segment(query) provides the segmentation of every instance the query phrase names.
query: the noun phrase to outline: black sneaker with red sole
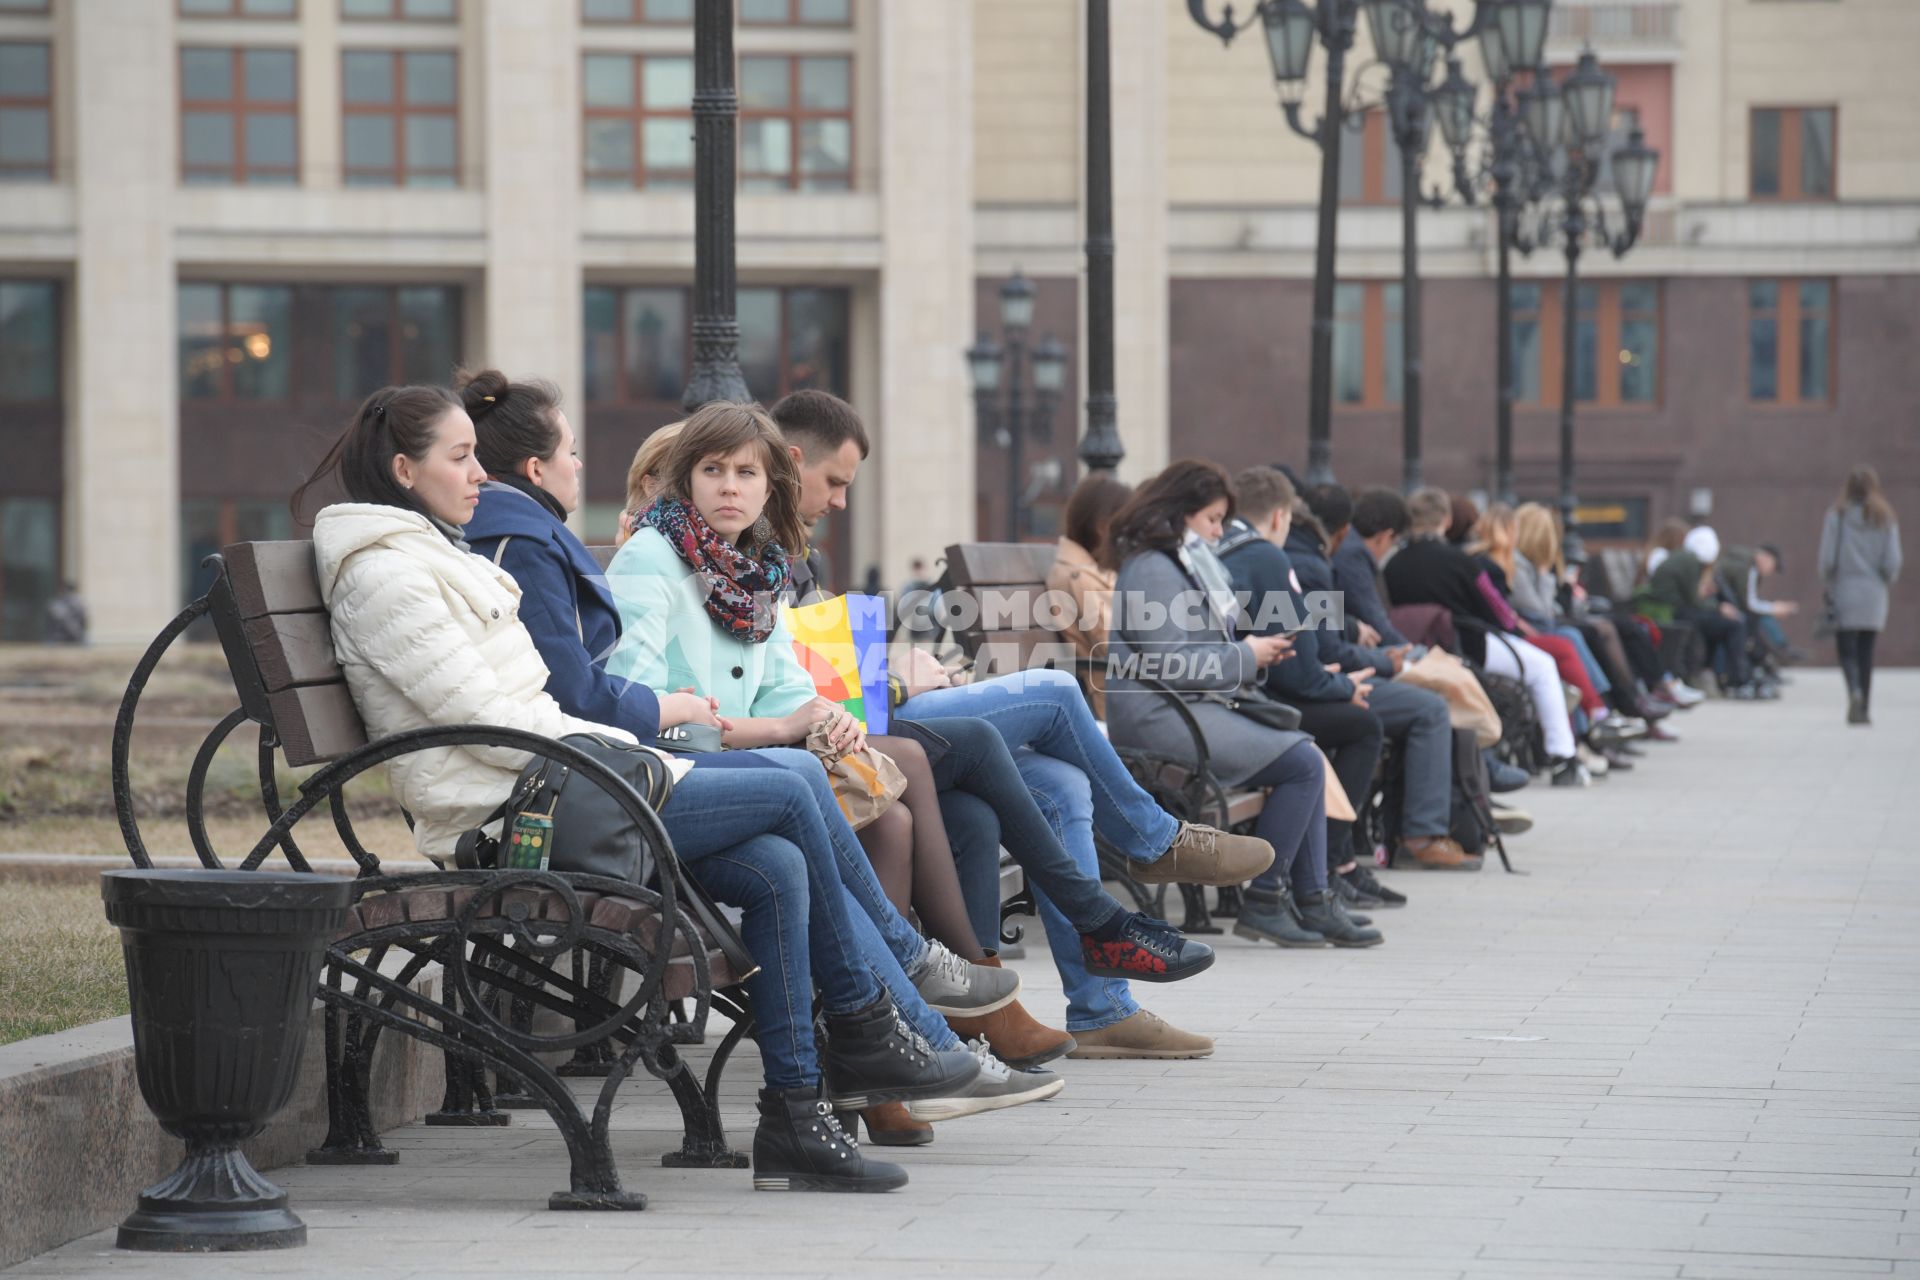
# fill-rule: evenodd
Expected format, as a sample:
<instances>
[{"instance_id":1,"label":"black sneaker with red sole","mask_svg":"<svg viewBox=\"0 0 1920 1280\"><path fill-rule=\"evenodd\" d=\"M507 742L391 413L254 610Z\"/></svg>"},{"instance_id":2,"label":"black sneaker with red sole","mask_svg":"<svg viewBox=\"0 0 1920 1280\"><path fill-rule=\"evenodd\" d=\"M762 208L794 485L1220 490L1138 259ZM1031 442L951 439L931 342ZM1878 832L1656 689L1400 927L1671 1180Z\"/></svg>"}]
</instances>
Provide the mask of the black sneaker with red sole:
<instances>
[{"instance_id":1,"label":"black sneaker with red sole","mask_svg":"<svg viewBox=\"0 0 1920 1280\"><path fill-rule=\"evenodd\" d=\"M1091 976L1155 982L1175 982L1195 975L1212 966L1215 957L1212 948L1187 938L1167 922L1137 912L1129 915L1113 940L1101 940L1090 934L1081 935L1083 965Z\"/></svg>"}]
</instances>

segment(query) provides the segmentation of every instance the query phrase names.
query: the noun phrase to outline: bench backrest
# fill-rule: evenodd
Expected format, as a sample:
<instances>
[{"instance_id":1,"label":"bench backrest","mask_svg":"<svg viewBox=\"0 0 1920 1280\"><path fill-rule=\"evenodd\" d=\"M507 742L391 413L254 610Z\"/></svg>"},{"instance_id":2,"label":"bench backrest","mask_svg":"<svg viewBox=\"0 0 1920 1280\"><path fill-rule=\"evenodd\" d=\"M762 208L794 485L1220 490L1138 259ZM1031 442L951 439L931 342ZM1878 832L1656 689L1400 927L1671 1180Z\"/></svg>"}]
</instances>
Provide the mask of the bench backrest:
<instances>
[{"instance_id":1,"label":"bench backrest","mask_svg":"<svg viewBox=\"0 0 1920 1280\"><path fill-rule=\"evenodd\" d=\"M1060 630L1060 612L1047 597L1046 577L1056 557L1053 545L1033 543L952 544L945 550L947 568L942 582L941 617L963 651L974 663L977 676L989 677L1020 670L1051 667L1073 672L1078 657L1073 645Z\"/></svg>"},{"instance_id":2,"label":"bench backrest","mask_svg":"<svg viewBox=\"0 0 1920 1280\"><path fill-rule=\"evenodd\" d=\"M301 766L333 760L367 743L367 735L333 651L329 618L321 597L311 541L237 543L222 549L223 564L212 589L212 616L245 711L251 719L273 728L290 765Z\"/></svg>"}]
</instances>

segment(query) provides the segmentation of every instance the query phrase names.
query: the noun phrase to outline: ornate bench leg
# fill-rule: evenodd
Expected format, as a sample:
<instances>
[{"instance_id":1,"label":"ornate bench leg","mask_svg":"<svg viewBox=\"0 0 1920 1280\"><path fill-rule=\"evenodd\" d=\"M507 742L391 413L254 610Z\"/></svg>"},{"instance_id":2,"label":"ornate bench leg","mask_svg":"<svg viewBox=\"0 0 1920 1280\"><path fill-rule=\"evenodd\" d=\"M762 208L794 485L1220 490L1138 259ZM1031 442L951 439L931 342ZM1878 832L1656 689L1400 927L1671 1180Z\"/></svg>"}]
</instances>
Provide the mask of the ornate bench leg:
<instances>
[{"instance_id":1,"label":"ornate bench leg","mask_svg":"<svg viewBox=\"0 0 1920 1280\"><path fill-rule=\"evenodd\" d=\"M399 1161L399 1152L383 1147L371 1119L370 1086L372 1043L361 1036L362 1018L328 1006L323 1013L326 1060L326 1086L329 1128L322 1145L307 1151L306 1162L311 1165L392 1165ZM344 1034L340 1024L344 1016Z\"/></svg>"},{"instance_id":2,"label":"ornate bench leg","mask_svg":"<svg viewBox=\"0 0 1920 1280\"><path fill-rule=\"evenodd\" d=\"M1221 886L1217 891L1217 903L1213 912L1214 917L1237 917L1240 912L1243 899L1242 891L1238 885Z\"/></svg>"},{"instance_id":3,"label":"ornate bench leg","mask_svg":"<svg viewBox=\"0 0 1920 1280\"><path fill-rule=\"evenodd\" d=\"M1185 908L1185 916L1180 930L1187 934L1219 934L1223 932L1221 928L1213 923L1207 906L1204 887L1182 883L1179 887Z\"/></svg>"},{"instance_id":4,"label":"ornate bench leg","mask_svg":"<svg viewBox=\"0 0 1920 1280\"><path fill-rule=\"evenodd\" d=\"M682 1149L662 1155L662 1166L672 1168L746 1168L750 1162L747 1154L732 1150L727 1144L717 1098L718 1071L709 1071L714 1090L703 1089L673 1044L662 1044L645 1054L650 1070L668 1083L682 1112L684 1129ZM746 1029L746 1024L736 1022L715 1058L721 1068Z\"/></svg>"},{"instance_id":5,"label":"ornate bench leg","mask_svg":"<svg viewBox=\"0 0 1920 1280\"><path fill-rule=\"evenodd\" d=\"M557 1074L563 1077L604 1077L609 1074L617 1057L610 1040L602 1040L578 1047L572 1059L558 1067ZM586 985L594 995L615 1004L611 994L618 969L607 957L594 953L586 967ZM573 952L574 981L582 981L582 950ZM583 1031L587 1024L578 1024Z\"/></svg>"},{"instance_id":6,"label":"ornate bench leg","mask_svg":"<svg viewBox=\"0 0 1920 1280\"><path fill-rule=\"evenodd\" d=\"M495 1108L502 1110L537 1110L543 1107L541 1100L522 1082L509 1072L496 1071L493 1101ZM533 1002L522 996L513 996L510 1001L508 1022L517 1032L532 1032ZM491 1008L497 1012L501 1001L508 998L498 990L488 993ZM483 967L504 968L502 962L488 965L483 960Z\"/></svg>"}]
</instances>

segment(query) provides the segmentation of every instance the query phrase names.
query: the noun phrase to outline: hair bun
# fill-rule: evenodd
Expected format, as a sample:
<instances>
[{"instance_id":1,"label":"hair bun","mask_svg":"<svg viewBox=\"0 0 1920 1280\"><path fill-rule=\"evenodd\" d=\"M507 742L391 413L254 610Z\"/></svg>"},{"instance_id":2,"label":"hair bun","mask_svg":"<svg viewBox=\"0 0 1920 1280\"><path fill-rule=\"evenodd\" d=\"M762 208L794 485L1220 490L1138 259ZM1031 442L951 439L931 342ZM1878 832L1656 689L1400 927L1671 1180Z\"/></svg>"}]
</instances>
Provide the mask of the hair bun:
<instances>
[{"instance_id":1,"label":"hair bun","mask_svg":"<svg viewBox=\"0 0 1920 1280\"><path fill-rule=\"evenodd\" d=\"M461 400L466 411L471 416L490 411L498 402L506 397L511 388L510 379L497 369L484 369L473 373L464 373L457 378Z\"/></svg>"}]
</instances>

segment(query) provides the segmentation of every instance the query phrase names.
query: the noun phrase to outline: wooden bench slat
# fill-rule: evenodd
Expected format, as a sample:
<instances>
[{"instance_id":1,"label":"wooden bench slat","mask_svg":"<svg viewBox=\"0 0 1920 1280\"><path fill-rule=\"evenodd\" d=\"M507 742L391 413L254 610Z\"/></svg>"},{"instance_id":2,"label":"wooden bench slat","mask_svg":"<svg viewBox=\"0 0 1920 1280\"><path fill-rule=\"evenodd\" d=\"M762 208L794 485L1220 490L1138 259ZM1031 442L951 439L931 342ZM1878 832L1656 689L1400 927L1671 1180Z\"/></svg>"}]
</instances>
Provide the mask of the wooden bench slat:
<instances>
[{"instance_id":1,"label":"wooden bench slat","mask_svg":"<svg viewBox=\"0 0 1920 1280\"><path fill-rule=\"evenodd\" d=\"M610 545L594 545L586 548L603 571L608 568L614 555L618 553L619 547Z\"/></svg>"},{"instance_id":2,"label":"wooden bench slat","mask_svg":"<svg viewBox=\"0 0 1920 1280\"><path fill-rule=\"evenodd\" d=\"M244 620L246 639L256 658L262 679L270 694L295 686L329 683L343 678L331 641L329 615L323 612L272 614Z\"/></svg>"},{"instance_id":3,"label":"wooden bench slat","mask_svg":"<svg viewBox=\"0 0 1920 1280\"><path fill-rule=\"evenodd\" d=\"M324 611L316 572L312 542L302 541L236 543L222 549L239 614L244 620L271 614Z\"/></svg>"},{"instance_id":4,"label":"wooden bench slat","mask_svg":"<svg viewBox=\"0 0 1920 1280\"><path fill-rule=\"evenodd\" d=\"M1264 790L1231 792L1227 796L1227 826L1230 828L1257 818L1264 806L1267 794Z\"/></svg>"},{"instance_id":5,"label":"wooden bench slat","mask_svg":"<svg viewBox=\"0 0 1920 1280\"><path fill-rule=\"evenodd\" d=\"M325 684L297 686L269 694L269 703L288 764L297 767L334 760L368 743L364 727L344 680Z\"/></svg>"},{"instance_id":6,"label":"wooden bench slat","mask_svg":"<svg viewBox=\"0 0 1920 1280\"><path fill-rule=\"evenodd\" d=\"M952 544L946 548L947 573L951 582L958 586L1006 584L1027 584L1043 582L1056 557L1056 548L1049 544L1031 543Z\"/></svg>"}]
</instances>

